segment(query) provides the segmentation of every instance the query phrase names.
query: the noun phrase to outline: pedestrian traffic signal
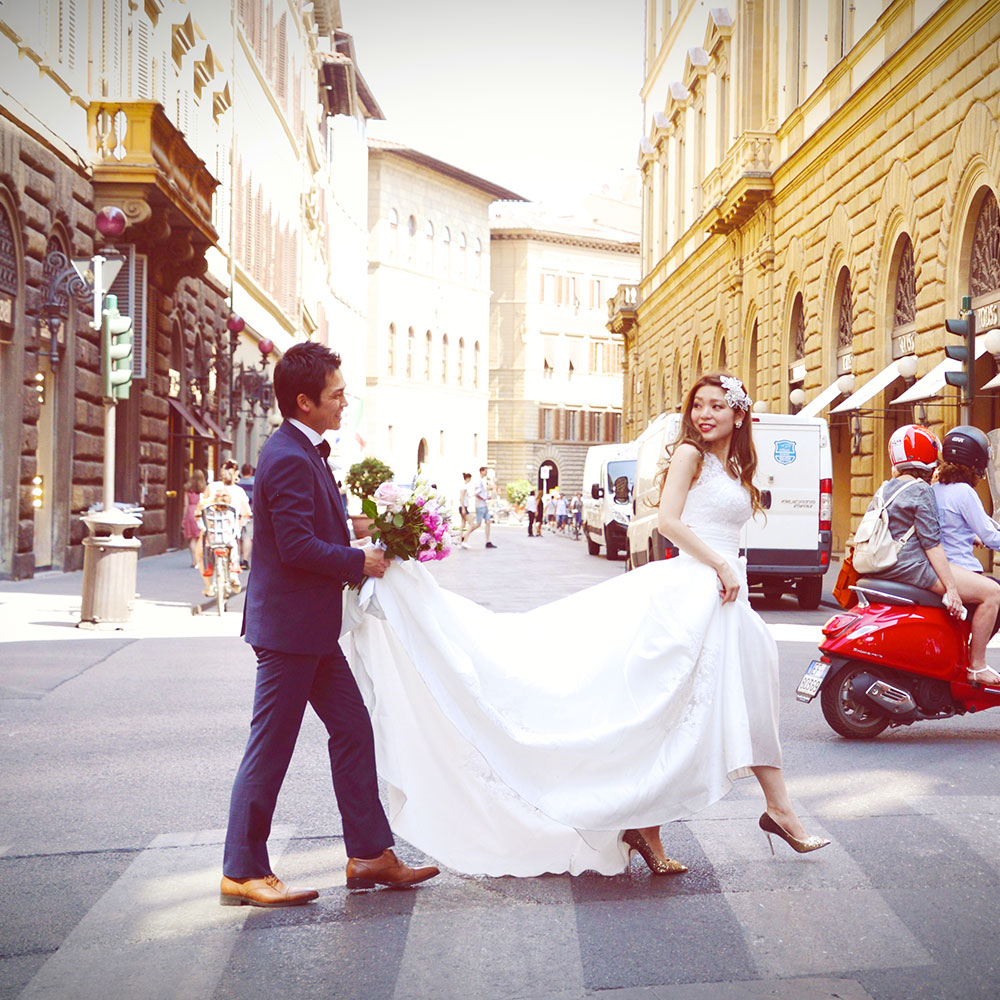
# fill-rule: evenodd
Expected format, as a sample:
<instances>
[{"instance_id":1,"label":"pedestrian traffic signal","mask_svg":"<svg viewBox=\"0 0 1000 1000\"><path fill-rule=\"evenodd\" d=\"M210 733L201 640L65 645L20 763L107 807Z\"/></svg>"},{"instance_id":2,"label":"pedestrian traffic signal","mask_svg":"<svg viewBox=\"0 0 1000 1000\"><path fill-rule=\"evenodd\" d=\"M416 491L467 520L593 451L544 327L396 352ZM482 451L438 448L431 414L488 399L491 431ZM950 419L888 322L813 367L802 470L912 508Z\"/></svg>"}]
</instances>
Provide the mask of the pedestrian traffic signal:
<instances>
[{"instance_id":1,"label":"pedestrian traffic signal","mask_svg":"<svg viewBox=\"0 0 1000 1000\"><path fill-rule=\"evenodd\" d=\"M112 401L129 398L132 374L133 335L132 331L133 321L131 317L121 315L118 310L117 296L108 294L105 301L105 307L102 312L102 369L104 398Z\"/></svg>"},{"instance_id":2,"label":"pedestrian traffic signal","mask_svg":"<svg viewBox=\"0 0 1000 1000\"><path fill-rule=\"evenodd\" d=\"M945 346L945 352L948 359L962 362L963 370L956 372L945 372L945 378L947 384L958 387L963 390L964 401L970 406L975 395L975 364L976 360L975 341L976 337L975 324L975 314L971 307L971 297L963 296L962 318L945 320L946 332L963 337L965 341L964 346Z\"/></svg>"}]
</instances>

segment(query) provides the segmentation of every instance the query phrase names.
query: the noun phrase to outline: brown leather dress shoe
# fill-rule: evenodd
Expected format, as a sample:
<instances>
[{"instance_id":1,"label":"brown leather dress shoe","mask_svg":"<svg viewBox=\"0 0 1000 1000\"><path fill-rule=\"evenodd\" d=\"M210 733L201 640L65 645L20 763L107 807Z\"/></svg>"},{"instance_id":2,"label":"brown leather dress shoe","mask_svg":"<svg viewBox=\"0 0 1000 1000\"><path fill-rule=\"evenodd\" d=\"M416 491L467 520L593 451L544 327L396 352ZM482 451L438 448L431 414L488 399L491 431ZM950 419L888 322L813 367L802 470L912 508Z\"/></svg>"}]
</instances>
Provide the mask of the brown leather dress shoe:
<instances>
[{"instance_id":1,"label":"brown leather dress shoe","mask_svg":"<svg viewBox=\"0 0 1000 1000\"><path fill-rule=\"evenodd\" d=\"M222 876L220 888L220 905L230 906L250 905L264 907L279 907L301 905L318 898L318 890L310 888L289 889L276 875L271 874L261 878L233 879Z\"/></svg>"},{"instance_id":2,"label":"brown leather dress shoe","mask_svg":"<svg viewBox=\"0 0 1000 1000\"><path fill-rule=\"evenodd\" d=\"M379 857L370 860L351 858L347 861L346 878L347 889L370 889L379 884L395 888L407 888L439 875L439 869L434 866L412 868L400 862L391 849L386 849Z\"/></svg>"}]
</instances>

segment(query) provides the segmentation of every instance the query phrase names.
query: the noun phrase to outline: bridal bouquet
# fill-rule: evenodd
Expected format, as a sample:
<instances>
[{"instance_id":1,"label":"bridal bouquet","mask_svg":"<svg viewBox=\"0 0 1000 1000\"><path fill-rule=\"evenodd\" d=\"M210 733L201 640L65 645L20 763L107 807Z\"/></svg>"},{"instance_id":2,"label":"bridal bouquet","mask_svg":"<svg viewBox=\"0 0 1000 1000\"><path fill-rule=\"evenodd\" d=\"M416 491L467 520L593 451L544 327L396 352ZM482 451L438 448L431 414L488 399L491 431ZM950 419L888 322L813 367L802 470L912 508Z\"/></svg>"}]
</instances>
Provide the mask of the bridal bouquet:
<instances>
[{"instance_id":1,"label":"bridal bouquet","mask_svg":"<svg viewBox=\"0 0 1000 1000\"><path fill-rule=\"evenodd\" d=\"M402 487L390 482L382 483L371 498L363 498L362 505L364 514L373 519L370 532L374 542L384 548L388 556L425 562L447 558L451 551L451 538L449 532L449 516L444 507L444 501L440 494L426 482L418 479L414 487Z\"/></svg>"}]
</instances>

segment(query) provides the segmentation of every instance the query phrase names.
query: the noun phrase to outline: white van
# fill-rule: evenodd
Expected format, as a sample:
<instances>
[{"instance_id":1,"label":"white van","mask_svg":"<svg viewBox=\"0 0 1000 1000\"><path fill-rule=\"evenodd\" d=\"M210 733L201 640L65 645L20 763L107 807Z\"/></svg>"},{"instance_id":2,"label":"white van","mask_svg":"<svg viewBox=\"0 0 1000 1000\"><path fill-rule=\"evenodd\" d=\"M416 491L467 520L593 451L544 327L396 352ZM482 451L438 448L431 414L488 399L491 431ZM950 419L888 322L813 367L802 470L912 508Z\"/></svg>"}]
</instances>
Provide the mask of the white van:
<instances>
[{"instance_id":1,"label":"white van","mask_svg":"<svg viewBox=\"0 0 1000 1000\"><path fill-rule=\"evenodd\" d=\"M823 576L829 566L832 537L832 461L828 423L823 419L781 414L753 413L753 439L759 462L754 482L762 492L767 513L751 519L742 531L741 550L746 557L749 586L761 588L767 596L774 599L793 589L801 609L816 609L822 596ZM675 549L656 529L658 493L654 480L663 463L667 447L676 439L682 418L678 412L658 416L636 441L635 509L627 531L629 564L633 567L677 554Z\"/></svg>"},{"instance_id":2,"label":"white van","mask_svg":"<svg viewBox=\"0 0 1000 1000\"><path fill-rule=\"evenodd\" d=\"M605 547L608 560L627 550L626 532L633 509L633 492L636 464L636 443L591 446L588 450L584 468L582 526L590 555L597 555L601 546Z\"/></svg>"}]
</instances>

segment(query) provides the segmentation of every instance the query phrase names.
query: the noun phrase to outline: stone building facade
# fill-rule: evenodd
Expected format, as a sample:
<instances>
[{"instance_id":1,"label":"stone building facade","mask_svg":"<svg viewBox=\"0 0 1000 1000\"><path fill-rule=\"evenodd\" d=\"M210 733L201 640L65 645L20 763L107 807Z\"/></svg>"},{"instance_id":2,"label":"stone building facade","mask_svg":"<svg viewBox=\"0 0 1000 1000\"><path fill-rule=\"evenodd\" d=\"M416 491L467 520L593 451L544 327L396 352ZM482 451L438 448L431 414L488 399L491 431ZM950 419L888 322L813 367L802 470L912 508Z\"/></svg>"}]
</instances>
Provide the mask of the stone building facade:
<instances>
[{"instance_id":1,"label":"stone building facade","mask_svg":"<svg viewBox=\"0 0 1000 1000\"><path fill-rule=\"evenodd\" d=\"M490 204L498 199L518 199L517 195L489 181L400 144L371 139L369 146L369 311L367 379L359 454L373 455L390 465L398 481L409 481L419 470L426 474L455 502L464 470L476 475L479 466L489 464L487 425L490 384Z\"/></svg>"},{"instance_id":2,"label":"stone building facade","mask_svg":"<svg viewBox=\"0 0 1000 1000\"><path fill-rule=\"evenodd\" d=\"M356 66L350 37L342 31L337 0L306 4L296 0L280 11L260 0L192 6L170 0L98 0L88 6L69 0L43 4L10 4L0 11L0 61L5 66L0 116L0 575L22 578L46 568L72 570L82 566L82 513L103 498L104 417L98 336L92 328L92 298L71 296L71 257L84 260L111 247L96 230L97 213L111 205L124 211L128 226L113 247L125 262L110 290L134 322L134 375L129 398L116 404L115 499L144 506L141 555L155 554L179 543L184 482L195 467L214 474L223 456L252 461L274 420L266 390L253 414L234 392L234 362L252 366L265 390L274 358L303 335L335 341L330 322L343 307L353 319L336 324L347 344L363 343L366 301L363 263L337 273L330 244L354 246L352 261L364 260L366 193L365 120L380 113ZM275 349L261 371L261 340L272 340ZM245 316L242 332L233 332L226 323L238 311ZM282 140L261 151L254 143L277 132Z\"/></svg>"},{"instance_id":3,"label":"stone building facade","mask_svg":"<svg viewBox=\"0 0 1000 1000\"><path fill-rule=\"evenodd\" d=\"M583 216L559 216L535 204L496 204L491 223L493 300L490 363L490 456L501 484L526 478L534 488L557 487L566 494L582 490L584 456L591 445L621 441L623 339L606 329L608 302L622 283L634 285L639 275L639 234L612 229Z\"/></svg>"},{"instance_id":4,"label":"stone building facade","mask_svg":"<svg viewBox=\"0 0 1000 1000\"><path fill-rule=\"evenodd\" d=\"M996 216L1000 182L1000 3L897 1L867 6L785 0L748 0L707 12L668 0L648 0L644 136L639 157L644 181L642 272L636 306L619 317L626 336L626 436L634 436L654 413L677 405L699 371L728 366L744 379L752 396L774 410L828 415L834 452L834 546L842 548L873 489L887 472L886 439L897 425L917 418L942 431L960 420L957 391L943 384L944 319L958 315L963 295L971 295L982 332L996 326L1000 289L1000 232ZM980 391L971 418L986 431L1000 426L996 393ZM982 336L976 382L982 387L998 370Z\"/></svg>"}]
</instances>

